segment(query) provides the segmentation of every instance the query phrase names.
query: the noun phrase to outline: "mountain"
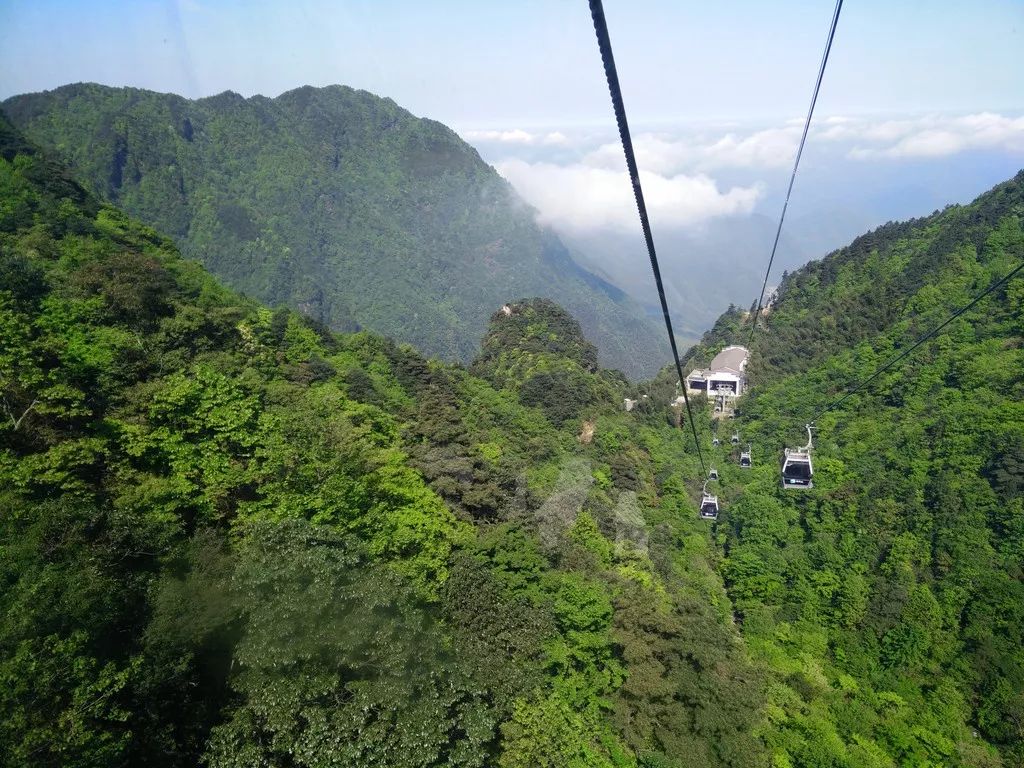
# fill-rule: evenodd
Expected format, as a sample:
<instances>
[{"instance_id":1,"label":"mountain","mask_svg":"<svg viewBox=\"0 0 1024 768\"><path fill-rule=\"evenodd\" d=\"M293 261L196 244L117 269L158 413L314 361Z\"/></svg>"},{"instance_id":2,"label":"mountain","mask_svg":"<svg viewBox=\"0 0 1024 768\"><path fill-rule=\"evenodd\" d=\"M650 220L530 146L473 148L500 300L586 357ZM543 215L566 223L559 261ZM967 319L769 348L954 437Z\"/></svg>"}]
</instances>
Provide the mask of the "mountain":
<instances>
[{"instance_id":1,"label":"mountain","mask_svg":"<svg viewBox=\"0 0 1024 768\"><path fill-rule=\"evenodd\" d=\"M967 205L953 206L926 218L887 224L786 277L753 342L750 369L754 394L743 402L736 428L753 447L755 470L726 472L719 530L726 555L720 567L752 658L769 676L765 740L776 765L913 765L1018 766L1024 764L1024 309L1024 278L1018 274L871 383L817 420L814 441L815 488L807 493L779 489L781 447L805 443L804 423L1024 261L1024 171ZM735 309L721 318L690 358L699 365L724 343L747 343L750 316ZM712 462L729 460L712 451Z\"/></svg>"},{"instance_id":2,"label":"mountain","mask_svg":"<svg viewBox=\"0 0 1024 768\"><path fill-rule=\"evenodd\" d=\"M481 354L468 371L371 333L339 334L287 308L271 309L219 285L201 266L180 256L172 240L99 200L0 118L0 681L0 766L271 766L590 768L763 765L766 751L757 737L765 679L747 660L714 566L716 558L683 478L698 473L667 407L672 387L626 414L621 398L634 393L620 373L601 370L578 321L547 299L516 301L492 317Z\"/></svg>"},{"instance_id":3,"label":"mountain","mask_svg":"<svg viewBox=\"0 0 1024 768\"><path fill-rule=\"evenodd\" d=\"M569 768L1021 766L1024 754L1024 278L1008 281L862 390L816 420L813 491L782 490L777 460L814 414L1024 260L1024 173L968 204L876 230L786 277L752 344L752 391L727 426L752 446L754 468L740 469L730 448L712 448L707 403L694 402L704 461L719 470L717 523L698 519L702 465L681 426L671 369L640 385L601 367L580 323L549 299L512 300L492 315L478 356L467 366L424 358L416 349L367 332L340 334L289 308L272 309L223 287L164 236L89 193L62 167L0 119L0 712L0 766L475 766ZM748 340L750 317L735 309L722 316L689 359L699 364L724 343Z\"/></svg>"},{"instance_id":4,"label":"mountain","mask_svg":"<svg viewBox=\"0 0 1024 768\"><path fill-rule=\"evenodd\" d=\"M195 258L236 289L273 305L286 304L337 330L369 329L415 345L427 354L468 362L477 349L489 315L506 301L522 296L543 296L559 302L576 315L606 362L634 375L652 372L667 356L662 333L619 288L579 266L555 234L535 224L534 215L504 180L452 131L435 121L418 119L389 100L341 86L299 88L272 99L259 96L247 99L231 92L192 101L168 93L82 84L7 99L1 108L28 137L57 154L92 191L173 238L187 257Z\"/></svg>"}]
</instances>

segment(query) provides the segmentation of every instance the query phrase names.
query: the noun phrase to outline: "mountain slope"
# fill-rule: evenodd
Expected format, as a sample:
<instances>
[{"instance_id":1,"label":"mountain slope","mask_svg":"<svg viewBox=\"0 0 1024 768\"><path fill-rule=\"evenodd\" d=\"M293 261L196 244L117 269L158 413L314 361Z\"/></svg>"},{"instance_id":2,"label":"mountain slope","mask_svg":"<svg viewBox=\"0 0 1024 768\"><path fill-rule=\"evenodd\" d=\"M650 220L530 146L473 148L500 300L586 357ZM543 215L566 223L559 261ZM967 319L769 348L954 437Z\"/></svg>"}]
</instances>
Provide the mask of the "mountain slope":
<instances>
[{"instance_id":1,"label":"mountain slope","mask_svg":"<svg viewBox=\"0 0 1024 768\"><path fill-rule=\"evenodd\" d=\"M903 321L908 335L925 331L936 313L921 314L913 304L916 297L945 289L944 283L958 277L967 285L957 285L956 297L967 299L966 288L978 287L979 261L987 261L990 238L1007 226L1012 231L1011 219L1022 215L1021 192L1024 176L1023 171L1012 180L998 186L969 205L950 206L931 216L904 222L891 222L857 238L848 246L783 277L770 308L769 333L758 334L751 361L752 372L770 377L804 370L838 350L857 345ZM747 319L739 312L720 317L718 325L702 340L704 345L690 352L706 356L717 344L746 343L749 327L738 327Z\"/></svg>"},{"instance_id":2,"label":"mountain slope","mask_svg":"<svg viewBox=\"0 0 1024 768\"><path fill-rule=\"evenodd\" d=\"M1024 172L974 201L922 219L885 226L787 277L753 347L754 392L742 405L738 426L743 442L752 442L756 469L726 471L722 530L727 557L721 566L749 647L771 675L766 740L776 765L921 765L1018 766L1024 764L1024 370L1024 279L1014 278L854 397L817 421L814 489L806 493L779 489L781 447L805 442L802 425L817 411L1024 260ZM692 358L700 363L720 344L746 340L750 318L736 310L722 317Z\"/></svg>"},{"instance_id":3,"label":"mountain slope","mask_svg":"<svg viewBox=\"0 0 1024 768\"><path fill-rule=\"evenodd\" d=\"M556 300L576 315L602 352L602 360L634 375L650 371L663 360L663 344L657 330L620 290L578 266L555 235L541 227L504 180L446 126L416 118L391 101L345 87L300 88L273 99L223 94L193 101L169 94L85 84L7 99L2 108L29 138L56 152L94 192L176 239L184 254L197 259L233 287L269 303L289 305L338 330L366 328L412 343L426 353L468 362L478 347L488 316L508 299L536 294Z\"/></svg>"},{"instance_id":4,"label":"mountain slope","mask_svg":"<svg viewBox=\"0 0 1024 768\"><path fill-rule=\"evenodd\" d=\"M0 712L0 766L352 766L356 768L604 768L761 765L762 678L745 657L714 564L716 556L681 478L697 471L664 406L622 411L622 376L595 368L595 350L570 316L547 300L522 301L495 315L474 373L365 332L340 336L287 309L271 310L218 285L197 263L180 258L171 240L97 200L0 119ZM562 403L536 381L544 373L580 384Z\"/></svg>"}]
</instances>

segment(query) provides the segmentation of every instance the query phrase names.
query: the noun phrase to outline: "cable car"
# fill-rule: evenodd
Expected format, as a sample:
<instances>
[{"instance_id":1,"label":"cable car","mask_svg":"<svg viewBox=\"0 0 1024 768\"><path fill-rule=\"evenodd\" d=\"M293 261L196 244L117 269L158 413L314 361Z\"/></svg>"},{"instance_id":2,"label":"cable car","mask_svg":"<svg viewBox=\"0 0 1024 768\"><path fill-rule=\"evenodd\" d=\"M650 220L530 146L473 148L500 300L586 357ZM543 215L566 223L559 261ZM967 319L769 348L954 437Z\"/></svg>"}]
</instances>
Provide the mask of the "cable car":
<instances>
[{"instance_id":1,"label":"cable car","mask_svg":"<svg viewBox=\"0 0 1024 768\"><path fill-rule=\"evenodd\" d=\"M719 480L719 474L716 468L711 468L709 471L709 479L715 481Z\"/></svg>"},{"instance_id":2,"label":"cable car","mask_svg":"<svg viewBox=\"0 0 1024 768\"><path fill-rule=\"evenodd\" d=\"M811 455L813 439L811 425L806 425L809 440L805 446L795 449L785 448L781 474L783 488L790 489L808 489L813 488L812 478L813 474L813 467Z\"/></svg>"},{"instance_id":3,"label":"cable car","mask_svg":"<svg viewBox=\"0 0 1024 768\"><path fill-rule=\"evenodd\" d=\"M713 447L717 447L719 446L721 441L720 441L718 437L714 437L712 443Z\"/></svg>"},{"instance_id":4,"label":"cable car","mask_svg":"<svg viewBox=\"0 0 1024 768\"><path fill-rule=\"evenodd\" d=\"M748 445L748 449L741 452L739 465L742 468L750 469L752 467L751 452L751 447L752 446Z\"/></svg>"},{"instance_id":5,"label":"cable car","mask_svg":"<svg viewBox=\"0 0 1024 768\"><path fill-rule=\"evenodd\" d=\"M717 520L719 509L718 499L716 495L709 494L703 491L700 512L700 517L703 519Z\"/></svg>"},{"instance_id":6,"label":"cable car","mask_svg":"<svg viewBox=\"0 0 1024 768\"><path fill-rule=\"evenodd\" d=\"M731 442L734 446L735 445L739 444L740 438L739 434L738 433L734 433L731 438Z\"/></svg>"}]
</instances>

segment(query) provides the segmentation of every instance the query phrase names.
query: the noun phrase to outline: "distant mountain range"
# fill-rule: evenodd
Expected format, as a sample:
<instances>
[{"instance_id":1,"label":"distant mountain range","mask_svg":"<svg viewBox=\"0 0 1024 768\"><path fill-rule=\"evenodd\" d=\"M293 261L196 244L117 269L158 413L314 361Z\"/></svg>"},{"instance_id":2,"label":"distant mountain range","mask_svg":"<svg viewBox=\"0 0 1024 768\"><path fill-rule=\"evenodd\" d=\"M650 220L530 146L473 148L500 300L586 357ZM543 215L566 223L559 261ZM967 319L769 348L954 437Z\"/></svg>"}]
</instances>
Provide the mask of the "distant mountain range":
<instances>
[{"instance_id":1,"label":"distant mountain range","mask_svg":"<svg viewBox=\"0 0 1024 768\"><path fill-rule=\"evenodd\" d=\"M578 264L554 232L537 225L532 211L500 176L451 130L435 121L417 118L390 100L341 86L299 88L273 99L228 93L197 100L143 90L78 84L8 99L1 108L30 139L57 153L90 189L159 230L172 235L185 255L195 258L235 288L268 303L289 305L337 330L370 329L410 343L427 354L468 361L478 349L489 316L505 302L529 295L554 299L578 317L587 336L599 346L602 362L636 376L654 372L667 358L663 332L624 291Z\"/></svg>"}]
</instances>

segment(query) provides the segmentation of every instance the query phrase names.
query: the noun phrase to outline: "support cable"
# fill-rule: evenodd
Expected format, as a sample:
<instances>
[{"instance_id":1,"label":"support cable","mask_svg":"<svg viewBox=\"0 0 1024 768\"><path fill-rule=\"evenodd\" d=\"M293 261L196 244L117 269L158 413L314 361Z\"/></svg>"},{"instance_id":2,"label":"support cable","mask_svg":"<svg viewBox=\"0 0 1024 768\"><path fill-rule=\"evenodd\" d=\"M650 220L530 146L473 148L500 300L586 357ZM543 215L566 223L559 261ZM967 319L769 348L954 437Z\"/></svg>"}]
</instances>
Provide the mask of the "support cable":
<instances>
[{"instance_id":1,"label":"support cable","mask_svg":"<svg viewBox=\"0 0 1024 768\"><path fill-rule=\"evenodd\" d=\"M819 410L809 423L812 427L819 418L837 407L883 373L908 356L924 343L935 336L940 331L977 304L988 295L1011 280L1015 276L1024 270L1024 261L1015 268L1001 278L995 281L987 288L966 305L953 312L948 318L919 337L911 346L888 361L854 386L848 389L845 394Z\"/></svg>"},{"instance_id":2,"label":"support cable","mask_svg":"<svg viewBox=\"0 0 1024 768\"><path fill-rule=\"evenodd\" d=\"M624 105L601 0L590 0L590 8L626 161L632 183L635 199L660 301L669 341L683 396L698 457L703 475L708 475L694 420L674 335L662 279L652 235Z\"/></svg>"},{"instance_id":3,"label":"support cable","mask_svg":"<svg viewBox=\"0 0 1024 768\"><path fill-rule=\"evenodd\" d=\"M784 221L797 173L809 130L836 30L842 6L844 0L837 0L826 45L820 64L817 78L798 149L773 244L764 279L754 314L747 346L750 348L756 330L758 317L763 306L764 297L779 242Z\"/></svg>"}]
</instances>

